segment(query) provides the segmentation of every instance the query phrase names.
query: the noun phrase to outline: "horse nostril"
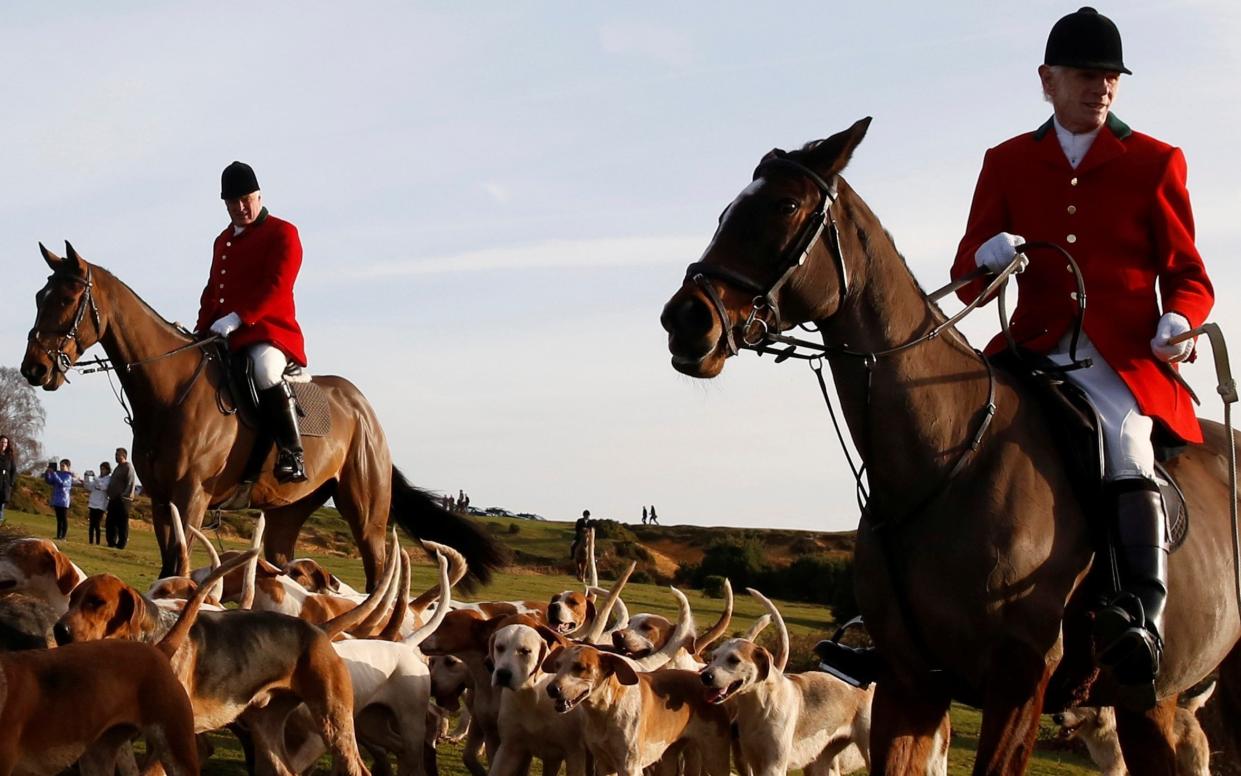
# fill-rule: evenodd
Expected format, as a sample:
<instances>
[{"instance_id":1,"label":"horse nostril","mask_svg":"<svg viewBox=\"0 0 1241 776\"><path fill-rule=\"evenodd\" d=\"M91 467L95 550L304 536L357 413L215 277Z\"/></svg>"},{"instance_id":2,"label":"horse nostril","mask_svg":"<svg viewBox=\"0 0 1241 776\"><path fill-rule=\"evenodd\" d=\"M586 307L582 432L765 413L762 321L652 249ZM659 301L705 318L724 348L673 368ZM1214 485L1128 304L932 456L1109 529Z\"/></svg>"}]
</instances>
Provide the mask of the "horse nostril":
<instances>
[{"instance_id":1,"label":"horse nostril","mask_svg":"<svg viewBox=\"0 0 1241 776\"><path fill-rule=\"evenodd\" d=\"M713 315L709 307L699 299L689 295L670 307L672 327L669 331L683 337L698 338L704 337L709 334L714 323Z\"/></svg>"},{"instance_id":2,"label":"horse nostril","mask_svg":"<svg viewBox=\"0 0 1241 776\"><path fill-rule=\"evenodd\" d=\"M38 385L45 381L46 373L46 367L38 363L33 363L22 368L21 373L31 385Z\"/></svg>"}]
</instances>

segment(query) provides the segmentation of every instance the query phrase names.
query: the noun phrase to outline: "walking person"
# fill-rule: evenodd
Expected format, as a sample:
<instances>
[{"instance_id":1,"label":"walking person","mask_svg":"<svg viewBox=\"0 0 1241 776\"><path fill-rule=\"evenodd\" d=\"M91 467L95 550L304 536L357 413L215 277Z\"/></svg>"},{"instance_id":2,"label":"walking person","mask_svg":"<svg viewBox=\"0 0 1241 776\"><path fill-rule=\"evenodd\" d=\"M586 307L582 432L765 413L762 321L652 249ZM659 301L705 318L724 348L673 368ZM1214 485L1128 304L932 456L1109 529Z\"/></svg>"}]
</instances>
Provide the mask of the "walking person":
<instances>
[{"instance_id":1,"label":"walking person","mask_svg":"<svg viewBox=\"0 0 1241 776\"><path fill-rule=\"evenodd\" d=\"M5 518L4 514L6 503L10 500L13 487L15 483L17 474L15 453L10 440L7 436L0 435L0 525L4 524Z\"/></svg>"},{"instance_id":2,"label":"walking person","mask_svg":"<svg viewBox=\"0 0 1241 776\"><path fill-rule=\"evenodd\" d=\"M59 469L55 462L49 462L43 478L52 486L49 502L56 514L56 540L67 539L68 526L67 515L71 502L71 492L74 476L71 470L71 462L67 459L62 459L59 463Z\"/></svg>"},{"instance_id":3,"label":"walking person","mask_svg":"<svg viewBox=\"0 0 1241 776\"><path fill-rule=\"evenodd\" d=\"M221 192L231 223L215 238L210 276L201 296L196 332L226 337L230 353L244 354L252 368L252 378L259 395L260 414L265 431L273 437L279 452L272 472L279 483L306 481L303 446L297 421L296 399L284 375L290 362L306 367L303 335L295 315L294 286L303 258L299 235L295 225L271 215L262 203L262 195L253 168L236 160L225 168L221 177Z\"/></svg>"},{"instance_id":4,"label":"walking person","mask_svg":"<svg viewBox=\"0 0 1241 776\"><path fill-rule=\"evenodd\" d=\"M646 506L642 506L642 524L645 525L648 523L648 512Z\"/></svg>"},{"instance_id":5,"label":"walking person","mask_svg":"<svg viewBox=\"0 0 1241 776\"><path fill-rule=\"evenodd\" d=\"M117 448L115 452L116 466L111 475L106 491L108 497L105 521L105 536L108 546L118 549L126 549L129 530L129 515L136 487L136 475L125 448Z\"/></svg>"},{"instance_id":6,"label":"walking person","mask_svg":"<svg viewBox=\"0 0 1241 776\"><path fill-rule=\"evenodd\" d=\"M111 477L111 464L105 461L100 463L98 476L86 486L89 492L88 509L88 544L101 544L101 525L107 509L108 499L107 490Z\"/></svg>"},{"instance_id":7,"label":"walking person","mask_svg":"<svg viewBox=\"0 0 1241 776\"><path fill-rule=\"evenodd\" d=\"M1169 341L1203 323L1214 302L1213 288L1195 244L1184 154L1178 148L1131 129L1112 112L1122 74L1131 74L1123 63L1121 37L1113 21L1086 6L1060 19L1051 30L1038 74L1054 113L1040 128L1020 134L987 151L952 272L957 279L978 267L998 272L1016 258L1024 241L1064 243L1080 265L1091 305L1076 352L1089 365L1063 374L1084 392L1099 414L1104 451L1107 537L1118 561L1121 592L1095 613L1094 637L1099 660L1130 695L1151 703L1163 648L1163 626L1167 587L1166 518L1156 478L1153 435L1165 444L1201 443L1203 437L1190 395L1177 376L1177 364L1193 357L1194 341ZM1062 260L1031 263L1019 277L1020 295L1009 332L1020 348L1068 367L1076 294ZM981 279L957 292L969 303L981 292ZM989 355L1004 349L1005 339L999 336L986 348Z\"/></svg>"},{"instance_id":8,"label":"walking person","mask_svg":"<svg viewBox=\"0 0 1241 776\"><path fill-rule=\"evenodd\" d=\"M655 506L651 504L649 515L649 524L654 525L658 524L657 516Z\"/></svg>"}]
</instances>

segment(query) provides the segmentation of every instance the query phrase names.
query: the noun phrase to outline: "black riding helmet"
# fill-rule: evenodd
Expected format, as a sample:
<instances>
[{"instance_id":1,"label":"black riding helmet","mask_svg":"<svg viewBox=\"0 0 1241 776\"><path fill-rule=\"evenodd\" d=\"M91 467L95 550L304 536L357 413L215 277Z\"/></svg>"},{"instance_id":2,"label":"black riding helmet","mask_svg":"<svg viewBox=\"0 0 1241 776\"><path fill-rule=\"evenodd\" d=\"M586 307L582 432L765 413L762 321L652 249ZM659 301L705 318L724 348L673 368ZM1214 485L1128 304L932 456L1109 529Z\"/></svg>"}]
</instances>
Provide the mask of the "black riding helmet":
<instances>
[{"instance_id":1,"label":"black riding helmet","mask_svg":"<svg viewBox=\"0 0 1241 776\"><path fill-rule=\"evenodd\" d=\"M1061 18L1053 27L1047 40L1044 65L1059 65L1085 69L1115 71L1131 75L1131 71L1123 64L1122 42L1118 28L1109 18L1100 14L1093 7L1082 7L1077 11Z\"/></svg>"}]
</instances>

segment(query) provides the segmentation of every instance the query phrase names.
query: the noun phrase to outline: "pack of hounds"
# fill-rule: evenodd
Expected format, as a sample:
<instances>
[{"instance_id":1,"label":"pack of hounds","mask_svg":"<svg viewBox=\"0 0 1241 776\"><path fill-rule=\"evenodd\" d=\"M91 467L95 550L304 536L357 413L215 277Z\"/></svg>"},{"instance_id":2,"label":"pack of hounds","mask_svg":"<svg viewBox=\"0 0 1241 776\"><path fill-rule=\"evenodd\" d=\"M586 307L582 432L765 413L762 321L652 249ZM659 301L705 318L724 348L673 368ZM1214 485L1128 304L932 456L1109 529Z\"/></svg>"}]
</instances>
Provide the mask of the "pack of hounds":
<instances>
[{"instance_id":1,"label":"pack of hounds","mask_svg":"<svg viewBox=\"0 0 1241 776\"><path fill-rule=\"evenodd\" d=\"M808 776L832 776L867 768L872 690L858 689L823 672L788 673L789 635L777 606L757 591L749 591L767 612L746 633L727 639L734 605L730 585L720 619L699 636L685 595L672 587L679 618L629 613L621 595L634 566L606 589L599 586L593 561L582 589L562 592L545 601L460 602L451 591L467 572L463 557L449 546L422 542L438 565L439 582L416 597L410 591L411 561L393 536L385 576L370 595L355 591L313 559L294 560L281 569L259 558L262 518L249 551L218 554L200 532L178 533L185 575L157 580L145 593L107 573L88 576L48 539L16 539L0 547L0 774L56 774L76 763L81 776L148 773L196 774L212 750L204 732L227 729L241 740L251 773L288 775L308 772L327 753L336 773L389 775L393 759L400 776L437 775L437 743L459 741L470 776L524 776L537 757L546 776L601 774L668 776L772 776L802 769ZM1067 733L1080 735L1107 774L1124 773L1107 709L1078 709L1056 717ZM1210 690L1182 708L1182 773L1208 774L1206 740L1193 715ZM190 571L189 548L196 538L212 556L210 566ZM939 735L938 773L946 774L949 730ZM774 653L755 641L769 624L776 628ZM141 736L147 746L140 762L130 744Z\"/></svg>"}]
</instances>

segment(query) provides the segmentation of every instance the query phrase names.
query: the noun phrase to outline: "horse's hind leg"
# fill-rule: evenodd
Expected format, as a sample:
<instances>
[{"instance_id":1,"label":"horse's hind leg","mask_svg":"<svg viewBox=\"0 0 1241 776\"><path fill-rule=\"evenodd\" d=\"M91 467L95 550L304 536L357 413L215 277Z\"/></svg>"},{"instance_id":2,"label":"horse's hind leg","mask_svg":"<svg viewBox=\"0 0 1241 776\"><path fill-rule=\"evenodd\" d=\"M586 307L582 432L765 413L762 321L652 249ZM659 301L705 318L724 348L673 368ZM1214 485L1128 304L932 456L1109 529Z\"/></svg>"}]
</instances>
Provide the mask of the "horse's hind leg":
<instances>
[{"instance_id":1,"label":"horse's hind leg","mask_svg":"<svg viewBox=\"0 0 1241 776\"><path fill-rule=\"evenodd\" d=\"M309 517L332 496L334 483L329 481L308 496L290 505L265 510L266 525L263 542L264 556L269 562L282 567L296 556L296 544L301 528Z\"/></svg>"},{"instance_id":2,"label":"horse's hind leg","mask_svg":"<svg viewBox=\"0 0 1241 776\"><path fill-rule=\"evenodd\" d=\"M1241 773L1241 725L1236 721L1241 720L1241 646L1237 646L1221 664L1219 668L1218 684L1214 693L1199 714L1202 726L1207 735L1214 753L1212 760L1212 770L1231 776Z\"/></svg>"},{"instance_id":3,"label":"horse's hind leg","mask_svg":"<svg viewBox=\"0 0 1241 776\"><path fill-rule=\"evenodd\" d=\"M872 707L872 721L870 745L871 772L881 774L946 774L945 755L949 732L948 713L950 702L946 696L924 689L909 690L894 681L878 682Z\"/></svg>"},{"instance_id":4,"label":"horse's hind leg","mask_svg":"<svg viewBox=\"0 0 1241 776\"><path fill-rule=\"evenodd\" d=\"M983 706L983 719L973 774L1023 774L1034 749L1047 685L1054 667L1047 664L1044 658L1026 647L1018 645L1011 649L999 649L994 653Z\"/></svg>"},{"instance_id":5,"label":"horse's hind leg","mask_svg":"<svg viewBox=\"0 0 1241 776\"><path fill-rule=\"evenodd\" d=\"M1175 696L1158 703L1156 707L1145 712L1128 711L1116 708L1117 731L1127 770L1135 776L1175 776L1176 770L1174 727L1177 700Z\"/></svg>"},{"instance_id":6,"label":"horse's hind leg","mask_svg":"<svg viewBox=\"0 0 1241 776\"><path fill-rule=\"evenodd\" d=\"M354 459L354 455L362 455L370 459L379 458L374 451L352 451L341 469L334 503L348 523L361 555L367 582L366 587L368 592L373 589L385 566L385 543L392 497L390 461L382 464L377 460L368 460L365 465L359 465Z\"/></svg>"}]
</instances>

